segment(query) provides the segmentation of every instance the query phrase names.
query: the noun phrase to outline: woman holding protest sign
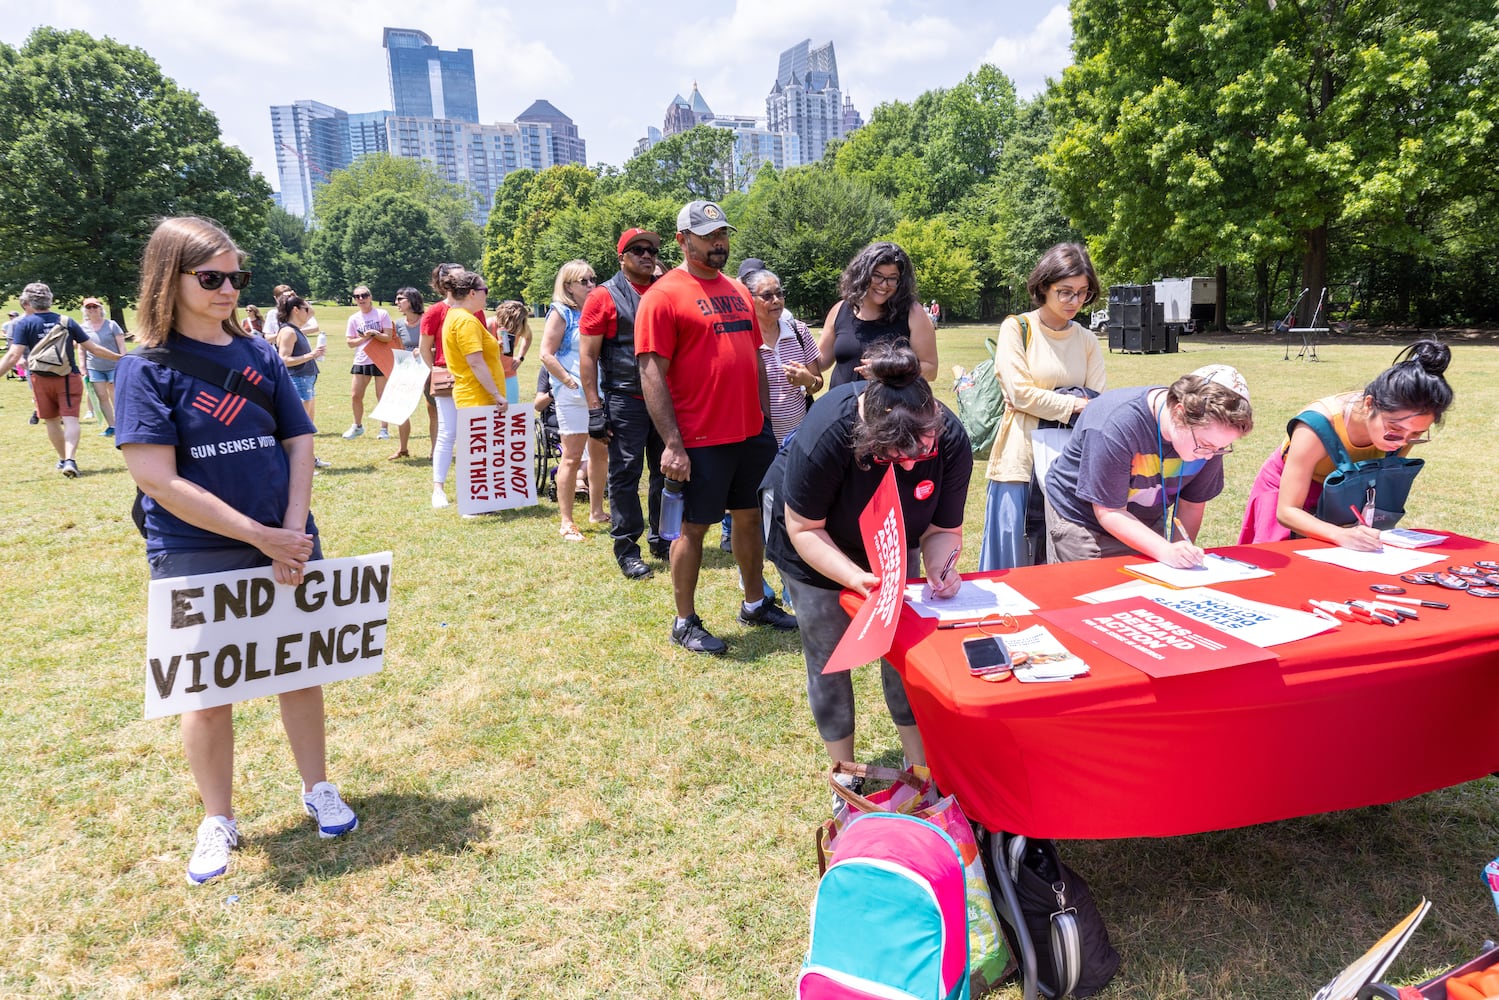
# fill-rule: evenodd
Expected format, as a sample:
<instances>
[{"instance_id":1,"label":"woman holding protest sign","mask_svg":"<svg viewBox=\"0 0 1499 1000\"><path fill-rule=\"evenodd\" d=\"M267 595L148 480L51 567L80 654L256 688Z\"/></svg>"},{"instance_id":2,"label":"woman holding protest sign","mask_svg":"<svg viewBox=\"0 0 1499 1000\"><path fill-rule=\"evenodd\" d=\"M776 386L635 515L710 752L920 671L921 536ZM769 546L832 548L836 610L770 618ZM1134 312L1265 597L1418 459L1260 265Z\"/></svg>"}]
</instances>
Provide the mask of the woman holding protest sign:
<instances>
[{"instance_id":1,"label":"woman holding protest sign","mask_svg":"<svg viewBox=\"0 0 1499 1000\"><path fill-rule=\"evenodd\" d=\"M812 714L831 760L854 760L854 699L848 672L822 673L852 619L838 601L845 587L866 596L879 582L869 563L858 519L891 468L907 533L908 576L924 563L933 596L952 597L962 585L955 567L973 458L969 440L958 419L935 399L916 352L903 341L869 347L863 366L868 378L829 390L812 409L771 467L762 486L769 509L767 558L777 566L799 618ZM923 745L900 678L888 663L881 663L884 694L908 761L925 764Z\"/></svg>"},{"instance_id":2,"label":"woman holding protest sign","mask_svg":"<svg viewBox=\"0 0 1499 1000\"><path fill-rule=\"evenodd\" d=\"M308 562L322 558L316 527L310 512L314 429L284 364L266 339L245 334L235 317L238 293L249 280L241 251L219 226L194 216L162 220L149 239L142 261L137 335L144 348L165 348L165 358L125 357L118 367L117 443L141 493L148 558L153 579L271 566L277 584L299 585ZM186 877L195 885L224 874L239 836L232 805L234 735L231 705L183 713L181 727L188 763L205 809ZM356 830L359 820L327 778L324 709L320 686L279 695L282 720L302 781L302 804L325 839ZM226 403L228 395L201 374L223 370L242 373L263 399L239 392L238 408L202 404L211 397Z\"/></svg>"}]
</instances>

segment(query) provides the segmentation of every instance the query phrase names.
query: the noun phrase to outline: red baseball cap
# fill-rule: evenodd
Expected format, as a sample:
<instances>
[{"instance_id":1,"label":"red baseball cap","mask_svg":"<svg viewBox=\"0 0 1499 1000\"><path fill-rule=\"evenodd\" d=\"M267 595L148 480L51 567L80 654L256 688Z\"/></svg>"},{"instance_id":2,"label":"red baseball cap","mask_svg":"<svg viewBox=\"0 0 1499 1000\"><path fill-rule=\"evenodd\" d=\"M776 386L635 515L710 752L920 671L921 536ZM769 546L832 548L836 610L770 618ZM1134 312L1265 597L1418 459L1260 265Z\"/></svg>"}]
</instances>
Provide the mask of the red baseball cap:
<instances>
[{"instance_id":1,"label":"red baseball cap","mask_svg":"<svg viewBox=\"0 0 1499 1000\"><path fill-rule=\"evenodd\" d=\"M652 231L639 228L632 228L625 231L621 236L617 244L617 253L623 254L630 244L638 239L642 239L648 242L654 247L659 249L661 240L658 234Z\"/></svg>"}]
</instances>

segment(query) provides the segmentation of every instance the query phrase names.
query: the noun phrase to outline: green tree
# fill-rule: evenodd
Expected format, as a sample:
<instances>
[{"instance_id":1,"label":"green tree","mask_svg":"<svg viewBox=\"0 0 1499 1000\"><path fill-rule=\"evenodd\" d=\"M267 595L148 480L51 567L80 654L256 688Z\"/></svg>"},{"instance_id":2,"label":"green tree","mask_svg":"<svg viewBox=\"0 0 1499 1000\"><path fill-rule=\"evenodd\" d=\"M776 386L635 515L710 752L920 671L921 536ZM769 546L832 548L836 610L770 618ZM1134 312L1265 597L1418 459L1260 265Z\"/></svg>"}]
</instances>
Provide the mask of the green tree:
<instances>
[{"instance_id":1,"label":"green tree","mask_svg":"<svg viewBox=\"0 0 1499 1000\"><path fill-rule=\"evenodd\" d=\"M894 227L897 217L893 205L866 182L840 174L821 165L809 165L760 179L752 188L732 246L735 258L759 257L782 278L791 310L811 323L817 324L838 297L838 280L848 261L863 247Z\"/></svg>"},{"instance_id":2,"label":"green tree","mask_svg":"<svg viewBox=\"0 0 1499 1000\"><path fill-rule=\"evenodd\" d=\"M245 245L258 239L270 201L270 189L240 150L222 144L217 120L191 92L180 89L145 51L81 32L37 28L19 50L0 44L0 245L7 249L0 261L0 287L18 288L27 281L46 280L64 306L89 294L108 300L112 317L123 324L124 310L138 294L138 260L156 221L163 215L198 214L214 219Z\"/></svg>"},{"instance_id":3,"label":"green tree","mask_svg":"<svg viewBox=\"0 0 1499 1000\"><path fill-rule=\"evenodd\" d=\"M737 187L736 165L734 155L734 134L732 130L700 124L687 132L668 137L627 162L618 180L621 187L642 191L651 197L664 198L682 203L698 199L721 201L727 193Z\"/></svg>"},{"instance_id":4,"label":"green tree","mask_svg":"<svg viewBox=\"0 0 1499 1000\"><path fill-rule=\"evenodd\" d=\"M590 203L595 176L588 168L577 164L567 164L550 168L518 182L513 189L503 184L496 198L497 203L524 190L524 197L517 206L506 205L501 221L490 231L493 242L488 237L483 271L495 294L523 301L541 301L528 297L537 242L562 211L573 206L585 207ZM507 234L497 232L509 216L515 220Z\"/></svg>"},{"instance_id":5,"label":"green tree","mask_svg":"<svg viewBox=\"0 0 1499 1000\"><path fill-rule=\"evenodd\" d=\"M492 294L504 299L524 299L525 263L512 242L520 225L525 204L536 179L536 170L521 169L507 173L498 189L483 233L483 254L481 268L492 288Z\"/></svg>"},{"instance_id":6,"label":"green tree","mask_svg":"<svg viewBox=\"0 0 1499 1000\"><path fill-rule=\"evenodd\" d=\"M1435 208L1448 202L1459 179L1440 143L1443 127L1461 113L1480 47L1469 44L1479 23L1494 16L1460 0L1300 0L1228 5L1202 0L1076 0L1073 6L1076 63L1064 73L1062 91L1069 118L1055 145L1054 175L1069 216L1088 234L1102 264L1137 278L1205 263L1264 265L1289 252L1300 260L1300 282L1315 290L1328 283L1333 245L1361 245L1403 255L1427 251Z\"/></svg>"},{"instance_id":7,"label":"green tree","mask_svg":"<svg viewBox=\"0 0 1499 1000\"><path fill-rule=\"evenodd\" d=\"M326 184L316 187L314 194L314 218L318 227L328 227L336 218L346 218L338 210L356 205L380 192L404 193L422 204L449 246L454 261L472 267L478 264L482 251L482 236L472 217L475 210L474 193L468 186L447 181L430 162L400 157L385 153L373 153L361 157L346 168L332 172ZM441 261L430 261L429 268Z\"/></svg>"},{"instance_id":8,"label":"green tree","mask_svg":"<svg viewBox=\"0 0 1499 1000\"><path fill-rule=\"evenodd\" d=\"M944 314L972 316L976 311L979 286L977 269L972 255L959 239L951 220L944 216L926 220L906 219L897 224L889 238L906 250L911 259L917 282L917 292L922 301L936 300L942 304Z\"/></svg>"},{"instance_id":9,"label":"green tree","mask_svg":"<svg viewBox=\"0 0 1499 1000\"><path fill-rule=\"evenodd\" d=\"M561 265L572 258L589 261L601 283L618 272L617 241L624 230L637 227L651 230L662 236L663 263L669 268L680 259L674 239L675 219L679 206L664 199L654 199L638 191L624 190L595 199L586 207L573 205L559 212L537 243L524 301L541 302L550 300L555 276Z\"/></svg>"},{"instance_id":10,"label":"green tree","mask_svg":"<svg viewBox=\"0 0 1499 1000\"><path fill-rule=\"evenodd\" d=\"M355 283L369 286L376 302L393 302L397 290L405 286L426 287L433 264L451 258L450 246L440 232L427 207L410 194L380 191L354 207L344 228L342 256Z\"/></svg>"}]
</instances>

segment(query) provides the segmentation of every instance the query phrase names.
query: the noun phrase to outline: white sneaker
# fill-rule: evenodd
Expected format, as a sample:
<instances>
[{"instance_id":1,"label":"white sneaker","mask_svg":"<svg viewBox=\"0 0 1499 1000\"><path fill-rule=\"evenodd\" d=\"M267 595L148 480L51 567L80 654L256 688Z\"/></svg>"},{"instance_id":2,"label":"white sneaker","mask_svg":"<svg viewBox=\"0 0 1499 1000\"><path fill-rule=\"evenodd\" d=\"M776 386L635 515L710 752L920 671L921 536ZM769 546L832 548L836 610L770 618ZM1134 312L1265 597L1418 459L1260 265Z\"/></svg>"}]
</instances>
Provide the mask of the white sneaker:
<instances>
[{"instance_id":1,"label":"white sneaker","mask_svg":"<svg viewBox=\"0 0 1499 1000\"><path fill-rule=\"evenodd\" d=\"M364 429L362 425L355 424L342 434L343 439L354 439L364 434Z\"/></svg>"},{"instance_id":2,"label":"white sneaker","mask_svg":"<svg viewBox=\"0 0 1499 1000\"><path fill-rule=\"evenodd\" d=\"M187 882L198 885L224 874L227 869L231 852L238 844L238 833L235 821L221 815L205 817L198 827L196 845L186 870Z\"/></svg>"},{"instance_id":3,"label":"white sneaker","mask_svg":"<svg viewBox=\"0 0 1499 1000\"><path fill-rule=\"evenodd\" d=\"M383 426L377 434L377 440L390 440L390 435L388 429Z\"/></svg>"},{"instance_id":4,"label":"white sneaker","mask_svg":"<svg viewBox=\"0 0 1499 1000\"><path fill-rule=\"evenodd\" d=\"M431 506L435 509L440 509L449 506L449 502L445 494L444 488L440 485L435 485L433 491L431 499Z\"/></svg>"},{"instance_id":5,"label":"white sneaker","mask_svg":"<svg viewBox=\"0 0 1499 1000\"><path fill-rule=\"evenodd\" d=\"M314 461L315 469L327 469L332 467L332 463L315 456Z\"/></svg>"},{"instance_id":6,"label":"white sneaker","mask_svg":"<svg viewBox=\"0 0 1499 1000\"><path fill-rule=\"evenodd\" d=\"M305 811L317 821L320 838L325 839L333 838L357 829L359 824L357 816L342 798L336 786L325 780L314 785L311 791L303 793L302 800Z\"/></svg>"}]
</instances>

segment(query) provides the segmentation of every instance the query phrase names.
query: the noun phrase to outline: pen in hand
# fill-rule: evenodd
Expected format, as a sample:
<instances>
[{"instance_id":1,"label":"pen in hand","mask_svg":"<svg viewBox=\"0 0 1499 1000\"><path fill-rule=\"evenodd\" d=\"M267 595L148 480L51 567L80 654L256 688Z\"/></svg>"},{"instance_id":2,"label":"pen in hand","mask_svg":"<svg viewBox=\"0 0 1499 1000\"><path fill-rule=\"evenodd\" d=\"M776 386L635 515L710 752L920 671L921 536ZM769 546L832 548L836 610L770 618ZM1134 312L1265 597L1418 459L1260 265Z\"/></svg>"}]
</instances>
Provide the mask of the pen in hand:
<instances>
[{"instance_id":1,"label":"pen in hand","mask_svg":"<svg viewBox=\"0 0 1499 1000\"><path fill-rule=\"evenodd\" d=\"M1180 534L1180 539L1190 545L1195 545L1192 539L1180 520L1177 518L1173 517L1172 522L1176 534ZM1199 555L1193 566L1199 568L1202 564L1202 560L1200 550Z\"/></svg>"},{"instance_id":2,"label":"pen in hand","mask_svg":"<svg viewBox=\"0 0 1499 1000\"><path fill-rule=\"evenodd\" d=\"M954 568L960 553L960 548L955 547L950 554L941 572L938 577L939 584L945 584L949 575Z\"/></svg>"}]
</instances>

